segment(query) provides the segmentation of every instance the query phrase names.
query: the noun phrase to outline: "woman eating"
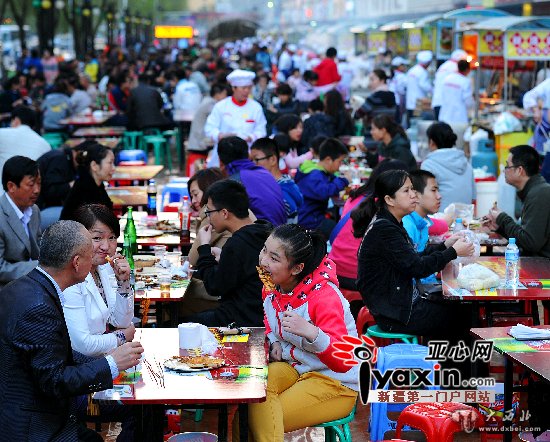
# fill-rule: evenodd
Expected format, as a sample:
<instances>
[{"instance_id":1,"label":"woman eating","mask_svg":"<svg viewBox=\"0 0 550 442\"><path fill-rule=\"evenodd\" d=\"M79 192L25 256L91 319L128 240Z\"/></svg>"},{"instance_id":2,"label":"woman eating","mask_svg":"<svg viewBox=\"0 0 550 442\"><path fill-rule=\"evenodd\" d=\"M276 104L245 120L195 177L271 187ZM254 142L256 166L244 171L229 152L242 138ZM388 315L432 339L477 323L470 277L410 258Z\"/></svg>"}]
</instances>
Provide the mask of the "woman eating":
<instances>
[{"instance_id":1,"label":"woman eating","mask_svg":"<svg viewBox=\"0 0 550 442\"><path fill-rule=\"evenodd\" d=\"M61 214L61 219L74 219L76 210L82 205L87 204L101 204L106 206L112 210L113 204L106 191L103 182L111 180L115 170L113 152L108 148L99 144L93 144L77 154L78 173L78 177L75 181L66 199Z\"/></svg>"},{"instance_id":2,"label":"woman eating","mask_svg":"<svg viewBox=\"0 0 550 442\"><path fill-rule=\"evenodd\" d=\"M453 333L458 336L470 318L461 312L461 307L453 303L436 302L426 298L417 281L443 269L449 262L460 256L472 256L475 247L459 234L453 235L442 244L428 247L421 253L416 252L402 223L402 218L414 211L417 203L417 196L408 173L401 170L391 170L383 173L375 180L373 194L366 198L352 214L354 233L356 237L363 237L358 256L358 276L357 285L365 303L383 331L430 336L434 335L445 336Z\"/></svg>"},{"instance_id":3,"label":"woman eating","mask_svg":"<svg viewBox=\"0 0 550 442\"><path fill-rule=\"evenodd\" d=\"M355 405L358 388L358 377L357 366L350 368L332 355L333 351L331 344L340 341L344 335L357 336L354 321L347 302L339 291L334 264L326 255L326 243L321 235L307 231L296 225L289 224L277 227L268 238L260 255L260 264L262 271L270 275L271 281L264 281L263 295L266 332L270 347L270 362L268 370L267 401L249 405L249 427L255 441L283 441L285 432L292 431L347 416Z\"/></svg>"},{"instance_id":4,"label":"woman eating","mask_svg":"<svg viewBox=\"0 0 550 442\"><path fill-rule=\"evenodd\" d=\"M80 207L75 214L74 219L84 225L90 232L92 239L92 268L85 281L67 288L63 293L63 310L73 350L91 357L100 357L134 338L135 330L132 320L134 311L134 298L130 283L130 266L124 257L116 252L117 241L120 231L118 220L109 208L95 203ZM98 409L103 422L122 422L122 431L116 441L133 441L133 417L130 409L118 404L101 404ZM89 414L98 414L96 407L88 403L88 396L81 396L76 399L76 407L80 416L85 418L87 405Z\"/></svg>"}]
</instances>

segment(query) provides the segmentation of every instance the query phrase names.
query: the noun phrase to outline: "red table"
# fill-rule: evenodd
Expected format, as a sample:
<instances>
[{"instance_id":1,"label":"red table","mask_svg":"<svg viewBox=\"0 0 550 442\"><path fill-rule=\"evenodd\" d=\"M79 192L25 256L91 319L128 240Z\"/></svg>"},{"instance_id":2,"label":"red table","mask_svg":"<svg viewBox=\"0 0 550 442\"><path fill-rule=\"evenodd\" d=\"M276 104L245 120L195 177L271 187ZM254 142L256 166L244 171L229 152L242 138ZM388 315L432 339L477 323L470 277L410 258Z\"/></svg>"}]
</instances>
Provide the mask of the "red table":
<instances>
[{"instance_id":1,"label":"red table","mask_svg":"<svg viewBox=\"0 0 550 442\"><path fill-rule=\"evenodd\" d=\"M447 299L476 302L527 301L550 300L550 259L535 257L520 257L520 281L525 288L511 289L501 288L477 291L473 292L460 288L456 279L461 266L473 262L483 265L494 271L503 279L505 274L505 259L501 256L482 256L458 263L454 261L448 264L443 270L441 275L443 294ZM544 315L544 322L548 324L549 312L545 308Z\"/></svg>"},{"instance_id":2,"label":"red table","mask_svg":"<svg viewBox=\"0 0 550 442\"><path fill-rule=\"evenodd\" d=\"M513 386L513 365L517 364L534 373L546 381L550 383L550 350L546 351L542 351L533 349L518 349L521 351L505 351L509 338L512 343L521 342L513 340L508 334L510 327L490 327L488 328L477 328L471 329L471 334L476 338L484 340L490 340L494 342L497 351L505 356L504 406L504 410L509 410L512 408ZM504 441L510 442L512 439L512 431L504 433ZM544 326L536 326L536 328L550 328L546 325ZM500 341L502 344L495 344ZM496 346L501 345L501 347Z\"/></svg>"},{"instance_id":3,"label":"red table","mask_svg":"<svg viewBox=\"0 0 550 442\"><path fill-rule=\"evenodd\" d=\"M116 137L111 137L109 138L97 138L94 140L98 143L111 149L117 147L120 142L120 138ZM64 145L73 148L79 145L87 139L84 138L70 138L64 142Z\"/></svg>"},{"instance_id":4,"label":"red table","mask_svg":"<svg viewBox=\"0 0 550 442\"><path fill-rule=\"evenodd\" d=\"M267 357L264 328L252 328L248 342L235 342L227 344L216 355L232 363L234 367L253 367L248 369L253 375L236 380L223 378L209 379L205 376L195 375L181 375L164 369L164 388L158 385L144 366L137 383L130 385L131 397L122 398L116 393L110 395L108 390L94 394L94 401L118 401L128 405L169 405L202 404L239 404L241 440L246 440L248 435L247 420L247 403L263 402L266 398L267 372ZM135 339L144 346L144 358L152 364L163 361L174 356L186 354L179 347L178 328L154 328L150 329L137 329ZM223 422L226 428L219 428L220 441L226 434L227 422ZM160 426L161 433L158 441L162 441L162 425Z\"/></svg>"}]
</instances>

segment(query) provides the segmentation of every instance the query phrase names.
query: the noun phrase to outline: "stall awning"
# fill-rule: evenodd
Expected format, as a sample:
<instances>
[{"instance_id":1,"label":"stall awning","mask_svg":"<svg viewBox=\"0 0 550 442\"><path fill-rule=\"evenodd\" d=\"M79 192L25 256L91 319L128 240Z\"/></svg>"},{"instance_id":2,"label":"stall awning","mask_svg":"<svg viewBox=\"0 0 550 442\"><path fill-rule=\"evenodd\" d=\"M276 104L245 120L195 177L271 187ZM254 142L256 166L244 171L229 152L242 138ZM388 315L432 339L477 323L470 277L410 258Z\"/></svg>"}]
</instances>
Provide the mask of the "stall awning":
<instances>
[{"instance_id":1,"label":"stall awning","mask_svg":"<svg viewBox=\"0 0 550 442\"><path fill-rule=\"evenodd\" d=\"M472 30L481 30L504 31L512 29L550 29L550 17L535 17L509 16L507 17L497 17L489 19L474 24L469 28Z\"/></svg>"},{"instance_id":2,"label":"stall awning","mask_svg":"<svg viewBox=\"0 0 550 442\"><path fill-rule=\"evenodd\" d=\"M444 14L443 17L445 19L462 18L471 17L501 17L510 16L509 13L502 10L495 9L475 8L463 8L461 9L457 9Z\"/></svg>"}]
</instances>

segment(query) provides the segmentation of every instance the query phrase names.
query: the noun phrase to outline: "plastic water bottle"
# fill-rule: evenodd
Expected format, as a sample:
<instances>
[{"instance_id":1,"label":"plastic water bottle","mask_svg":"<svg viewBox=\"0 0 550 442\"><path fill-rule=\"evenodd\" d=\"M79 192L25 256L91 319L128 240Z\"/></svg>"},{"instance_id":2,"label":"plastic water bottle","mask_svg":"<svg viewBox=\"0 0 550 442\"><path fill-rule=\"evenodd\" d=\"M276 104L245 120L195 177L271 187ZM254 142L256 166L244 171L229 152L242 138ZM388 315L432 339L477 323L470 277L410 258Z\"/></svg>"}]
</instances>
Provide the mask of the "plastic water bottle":
<instances>
[{"instance_id":1,"label":"plastic water bottle","mask_svg":"<svg viewBox=\"0 0 550 442\"><path fill-rule=\"evenodd\" d=\"M462 222L462 218L456 218L455 223L453 230L454 233L464 230L464 226Z\"/></svg>"},{"instance_id":2,"label":"plastic water bottle","mask_svg":"<svg viewBox=\"0 0 550 442\"><path fill-rule=\"evenodd\" d=\"M361 177L360 173L359 166L357 163L353 162L351 165L351 176L352 180L351 185L359 187L361 184Z\"/></svg>"},{"instance_id":3,"label":"plastic water bottle","mask_svg":"<svg viewBox=\"0 0 550 442\"><path fill-rule=\"evenodd\" d=\"M506 268L505 279L505 283L507 288L517 288L519 284L519 250L516 244L516 238L509 238L509 242L505 252Z\"/></svg>"},{"instance_id":4,"label":"plastic water bottle","mask_svg":"<svg viewBox=\"0 0 550 442\"><path fill-rule=\"evenodd\" d=\"M147 214L150 216L157 216L157 189L155 180L151 179L148 184L147 191Z\"/></svg>"}]
</instances>

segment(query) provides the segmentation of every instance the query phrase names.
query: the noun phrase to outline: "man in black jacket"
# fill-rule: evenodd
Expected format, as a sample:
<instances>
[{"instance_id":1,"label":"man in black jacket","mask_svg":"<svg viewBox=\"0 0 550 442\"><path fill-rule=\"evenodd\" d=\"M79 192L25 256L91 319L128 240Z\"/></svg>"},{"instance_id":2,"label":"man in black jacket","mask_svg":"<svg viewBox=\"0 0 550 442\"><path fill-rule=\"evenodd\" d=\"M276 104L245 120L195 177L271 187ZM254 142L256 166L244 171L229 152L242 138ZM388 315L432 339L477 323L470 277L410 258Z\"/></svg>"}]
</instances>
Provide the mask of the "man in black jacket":
<instances>
[{"instance_id":1,"label":"man in black jacket","mask_svg":"<svg viewBox=\"0 0 550 442\"><path fill-rule=\"evenodd\" d=\"M144 73L139 76L139 81L138 86L131 90L127 105L128 127L134 130L143 130L149 128L168 129L174 126L162 113L163 105L164 104L162 98L158 90L150 85L150 78L148 73Z\"/></svg>"},{"instance_id":2,"label":"man in black jacket","mask_svg":"<svg viewBox=\"0 0 550 442\"><path fill-rule=\"evenodd\" d=\"M52 441L75 442L79 440L77 419L71 412L72 397L113 387L112 380L123 370L136 365L143 350L139 342L130 342L122 345L105 357L94 359L72 351L69 336L62 309L63 297L62 291L70 286L84 281L91 268L93 252L90 233L81 224L74 221L61 221L51 226L44 232L40 246L39 266L28 274L5 287L0 294L0 433L2 440L15 442Z\"/></svg>"},{"instance_id":3,"label":"man in black jacket","mask_svg":"<svg viewBox=\"0 0 550 442\"><path fill-rule=\"evenodd\" d=\"M198 249L199 256L194 277L202 280L209 295L220 297L220 306L212 310L208 310L186 318L186 322L197 322L209 326L225 326L233 322L240 326L263 326L262 287L256 268L259 261L259 254L272 228L271 224L264 221L253 222L249 217L249 201L246 190L242 184L233 180L222 180L211 185L206 192L207 203L205 211L211 223L199 231L197 240L201 243ZM221 233L227 230L232 233L222 250L210 247L211 230Z\"/></svg>"}]
</instances>

